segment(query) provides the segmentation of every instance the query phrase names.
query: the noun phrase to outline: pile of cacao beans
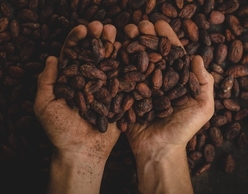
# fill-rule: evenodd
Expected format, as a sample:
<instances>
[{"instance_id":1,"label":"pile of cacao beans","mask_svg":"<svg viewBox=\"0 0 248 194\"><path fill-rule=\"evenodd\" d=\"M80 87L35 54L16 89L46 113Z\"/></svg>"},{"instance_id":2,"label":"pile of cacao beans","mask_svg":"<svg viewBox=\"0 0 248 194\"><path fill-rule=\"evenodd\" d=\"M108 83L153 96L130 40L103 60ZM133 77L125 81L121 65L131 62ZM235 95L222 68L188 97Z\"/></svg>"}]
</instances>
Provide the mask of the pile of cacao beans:
<instances>
[{"instance_id":1,"label":"pile of cacao beans","mask_svg":"<svg viewBox=\"0 0 248 194\"><path fill-rule=\"evenodd\" d=\"M194 73L190 71L190 59L181 46L172 45L170 39L165 36L166 28L164 29L160 26L169 25L164 20L158 20L154 25L150 22L146 20L142 20L137 26L133 24L125 26L126 35L129 32L128 28L131 28L130 32L132 36L124 46L120 43L114 41L115 37L107 37L112 39L112 42L106 39L106 33L107 29L116 32L115 27L109 24L103 26L97 21L89 22L87 33L94 35L90 28L96 27L101 28L94 38L88 36L79 42L77 46L62 48L60 60L60 72L54 90L56 98L64 98L69 106L77 107L80 115L98 128L99 132L106 132L108 126L108 122L112 123L116 122L117 126L122 132L126 131L129 123L134 123L138 122L142 124L153 121L156 117L163 118L170 116L172 114L174 106L181 106L188 102L188 93L195 97L201 93L199 81ZM99 37L99 33L106 40L102 41ZM83 30L87 28L82 26Z\"/></svg>"},{"instance_id":2,"label":"pile of cacao beans","mask_svg":"<svg viewBox=\"0 0 248 194\"><path fill-rule=\"evenodd\" d=\"M46 58L50 55L59 56L66 37L72 28L80 24L87 26L91 21L99 20L103 25L112 24L117 29L116 40L123 44L126 40L124 27L130 24L138 25L142 20L148 20L154 24L159 20L168 22L177 35L185 49L189 60L195 55L200 54L203 58L205 67L214 77L215 112L213 117L195 134L188 144L187 149L189 167L193 175L199 175L209 169L215 158L216 150L223 152L227 156L222 158L224 163L219 171L224 171L230 173L235 170L235 158L232 153L226 153L222 148L226 141L240 149L247 148L247 132L242 127L248 115L248 2L243 0L135 0L46 0L0 0L0 161L1 179L5 180L3 185L10 191L22 191L26 193L37 193L37 187L42 194L48 179L49 164L52 148L38 121L34 116L33 105L36 93L37 78L44 68ZM135 162L124 135L122 134L106 165L102 184L101 193L137 193L137 179L135 169ZM125 54L128 50L123 49L115 52L117 59L113 59L114 54L105 60L115 60L115 63L125 63ZM124 70L128 72L142 71L142 67L130 66ZM153 85L149 85L144 78L140 87L149 86L152 94L162 95L153 91ZM148 97L138 89L135 100ZM138 119L140 123L143 118L154 117L142 112ZM144 58L144 51L150 56L151 52L144 49L139 55ZM133 56L129 59L138 62L139 56ZM162 67L161 61L157 61L161 66L152 73L160 71ZM18 187L9 189L7 182ZM121 129L126 121L121 120L119 124ZM187 59L181 58L184 63Z\"/></svg>"}]
</instances>

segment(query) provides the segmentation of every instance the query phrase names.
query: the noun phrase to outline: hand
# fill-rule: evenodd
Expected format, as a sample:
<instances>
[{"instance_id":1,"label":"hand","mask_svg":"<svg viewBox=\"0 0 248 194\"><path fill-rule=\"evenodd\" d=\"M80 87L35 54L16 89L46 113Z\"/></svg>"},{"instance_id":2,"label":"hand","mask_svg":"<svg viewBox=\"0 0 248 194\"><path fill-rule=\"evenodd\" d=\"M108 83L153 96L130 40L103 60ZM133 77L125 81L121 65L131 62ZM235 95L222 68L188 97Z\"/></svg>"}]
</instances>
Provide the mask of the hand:
<instances>
[{"instance_id":1,"label":"hand","mask_svg":"<svg viewBox=\"0 0 248 194\"><path fill-rule=\"evenodd\" d=\"M115 123L108 125L108 129L105 133L101 133L91 124L79 116L78 110L73 110L69 108L64 99L56 99L53 93L54 84L55 84L58 73L58 59L54 57L49 57L46 62L45 70L39 75L38 82L38 89L34 107L35 113L51 142L54 146L54 150L51 165L50 176L50 180L48 188L48 193L99 193L101 181L105 163L121 132L117 128ZM81 33L87 28L85 26L79 25L71 31L66 40L63 48L75 45L77 41L85 37L85 34Z\"/></svg>"},{"instance_id":2,"label":"hand","mask_svg":"<svg viewBox=\"0 0 248 194\"><path fill-rule=\"evenodd\" d=\"M128 127L126 134L131 148L136 160L139 187L140 193L170 193L181 194L185 193L189 194L193 192L190 179L185 148L188 142L197 131L210 119L214 112L213 79L212 75L208 73L204 67L203 61L200 56L196 56L192 59L191 66L192 70L199 80L201 89L201 94L193 98L189 96L189 101L182 106L174 108L173 112L169 117L155 121L144 125L138 124L133 124ZM168 33L167 37L178 46L182 46L176 35L168 24L168 27L163 31Z\"/></svg>"},{"instance_id":3,"label":"hand","mask_svg":"<svg viewBox=\"0 0 248 194\"><path fill-rule=\"evenodd\" d=\"M62 151L76 152L80 153L81 152L89 155L97 155L105 159L107 158L110 153L120 134L120 131L117 129L116 124L109 124L107 132L103 133L99 133L97 129L92 125L86 121L79 115L78 110L73 110L69 108L64 99L56 99L53 93L54 84L55 84L58 72L58 59L54 57L49 57L47 60L45 70L39 75L38 82L38 89L36 98L35 103L35 113L40 122L53 145L58 149ZM66 40L64 45L74 45L82 38L81 31L84 26L77 26L71 31Z\"/></svg>"},{"instance_id":4,"label":"hand","mask_svg":"<svg viewBox=\"0 0 248 194\"><path fill-rule=\"evenodd\" d=\"M208 73L204 67L203 61L200 56L195 56L192 60L191 64L191 68L194 73L197 77L200 83L201 90L201 94L193 98L189 96L189 101L184 105L179 107L175 107L173 113L167 118L158 120L152 123L149 123L145 125L138 124L130 125L126 133L128 139L132 150L135 156L139 156L141 154L149 154L146 152L155 153L159 150L163 150L168 147L169 148L181 147L185 148L187 143L198 130L210 119L214 112L213 82L213 78L211 74ZM173 35L172 38L176 38Z\"/></svg>"},{"instance_id":5,"label":"hand","mask_svg":"<svg viewBox=\"0 0 248 194\"><path fill-rule=\"evenodd\" d=\"M132 126L127 130L126 134L133 152L137 156L147 152L151 152L156 153L159 149L163 150L167 147L181 147L185 148L187 143L198 130L210 119L214 112L213 85L213 79L211 75L205 70L203 62L201 56L195 56L192 61L192 70L195 74L200 82L201 88L201 94L193 98L189 96L189 101L182 106L174 108L174 112L168 117L159 121L145 125L136 124Z\"/></svg>"}]
</instances>

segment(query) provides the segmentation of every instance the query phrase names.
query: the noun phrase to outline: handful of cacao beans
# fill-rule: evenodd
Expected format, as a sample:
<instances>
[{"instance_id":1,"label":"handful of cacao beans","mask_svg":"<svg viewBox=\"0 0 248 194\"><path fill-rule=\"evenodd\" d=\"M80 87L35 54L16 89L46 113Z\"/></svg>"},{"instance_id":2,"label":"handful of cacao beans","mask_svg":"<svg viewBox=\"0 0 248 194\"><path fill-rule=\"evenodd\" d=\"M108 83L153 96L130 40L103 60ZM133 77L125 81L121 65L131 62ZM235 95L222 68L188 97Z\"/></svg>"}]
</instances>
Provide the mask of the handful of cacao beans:
<instances>
[{"instance_id":1,"label":"handful of cacao beans","mask_svg":"<svg viewBox=\"0 0 248 194\"><path fill-rule=\"evenodd\" d=\"M157 21L155 25L146 20L142 20L137 26L128 24L125 28L127 39L123 45L116 46L115 40L115 28L111 25L102 25L100 22L94 21L88 24L87 29L89 35L82 36L76 45L69 45L67 40L61 52L60 71L54 91L57 98L63 98L67 100L69 106L77 107L82 117L96 126L100 132L105 132L108 126L108 122L116 122L119 129L123 132L127 129L128 123L133 123L138 122L142 124L153 121L156 118L164 118L172 114L173 107L183 105L188 101L189 95L195 96L200 94L200 85L194 73L190 71L190 61L189 57L181 46L177 46L172 44L169 38L163 35L163 31L167 30L166 28L162 29L159 24L166 21ZM107 32L111 27L114 33ZM68 40L73 32L73 30L69 35ZM81 29L86 30L85 26Z\"/></svg>"},{"instance_id":2,"label":"handful of cacao beans","mask_svg":"<svg viewBox=\"0 0 248 194\"><path fill-rule=\"evenodd\" d=\"M51 149L42 128L33 113L33 103L35 98L37 77L44 67L46 58L50 55L59 56L63 42L70 30L77 25L83 24L87 27L89 22L97 20L105 24L113 24L117 29L117 40L121 42L125 40L124 26L131 23L138 25L141 20L149 20L154 24L159 20L167 21L173 29L190 57L194 55L201 55L208 71L213 75L215 82L215 113L212 119L204 125L188 144L187 153L189 164L192 174L201 174L212 166L213 170L221 170L212 165L212 159L216 149L216 155L214 161L218 158L218 152L229 152L226 154L233 154L232 161L228 156L224 162L225 170L229 172L233 170L234 162L238 153L242 155L236 164L240 165L239 160L245 161L245 156L242 149L227 150L223 147L227 144L231 144L233 148L247 148L247 133L241 122L245 122L248 115L248 65L248 35L247 31L248 25L248 5L246 0L175 0L137 0L133 1L121 0L29 0L1 0L0 5L0 120L0 157L1 161L14 160L25 160L25 164L29 163L33 165L40 161L43 165L34 167L44 175L48 172ZM107 165L106 175L103 180L103 193L118 193L122 192L135 193L136 183L135 164L131 165L127 158L132 157L132 153L125 141L119 141L120 146L111 154L112 158ZM11 176L11 171L13 169L12 162L5 162L11 164L9 167L1 165L7 171L1 173L2 179L6 181L6 177ZM31 176L24 176L33 178L22 179L23 187L30 188L30 181L36 180ZM124 173L129 173L125 183L120 168ZM71 107L76 107L74 100L67 100ZM113 181L117 183L118 177L122 177L119 182L126 184L111 184ZM30 166L22 168L26 172L30 171ZM121 61L121 50L116 60ZM118 192L113 191L113 185L118 187ZM36 155L40 158L35 161L31 159ZM109 71L106 75L119 72L117 71ZM148 122L143 119L135 118L141 122ZM16 183L21 184L20 179L16 179ZM239 174L235 182L240 181ZM38 183L46 182L46 178ZM120 81L121 81L113 78L113 82ZM69 49L66 54L71 54ZM153 92L153 87L148 86ZM214 150L209 144L214 145ZM16 177L15 171L12 176ZM40 173L37 177L41 177Z\"/></svg>"}]
</instances>

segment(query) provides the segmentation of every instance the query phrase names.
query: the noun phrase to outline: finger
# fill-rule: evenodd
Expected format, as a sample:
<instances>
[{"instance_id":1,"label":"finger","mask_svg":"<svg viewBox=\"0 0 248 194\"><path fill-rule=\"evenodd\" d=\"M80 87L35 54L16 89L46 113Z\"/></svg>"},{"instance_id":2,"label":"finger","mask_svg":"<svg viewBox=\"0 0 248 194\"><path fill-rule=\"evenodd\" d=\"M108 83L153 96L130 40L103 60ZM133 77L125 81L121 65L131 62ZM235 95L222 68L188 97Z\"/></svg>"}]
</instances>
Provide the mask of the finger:
<instances>
[{"instance_id":1,"label":"finger","mask_svg":"<svg viewBox=\"0 0 248 194\"><path fill-rule=\"evenodd\" d=\"M195 74L200 84L201 88L201 94L197 96L196 97L195 95L196 99L201 99L205 101L209 100L213 100L213 85L214 81L212 75L209 73L207 71L204 66L203 60L202 57L198 56L195 56L192 60L191 65L193 73Z\"/></svg>"},{"instance_id":2,"label":"finger","mask_svg":"<svg viewBox=\"0 0 248 194\"><path fill-rule=\"evenodd\" d=\"M61 50L60 56L59 59L59 68L64 68L66 65L68 61L67 60L64 56L64 52L65 48L67 48L72 47L77 45L78 41L86 37L87 33L87 29L86 26L82 25L78 25L71 30L66 39Z\"/></svg>"},{"instance_id":3,"label":"finger","mask_svg":"<svg viewBox=\"0 0 248 194\"><path fill-rule=\"evenodd\" d=\"M109 123L108 126L108 130L104 133L108 134L106 135L115 139L116 139L117 142L117 138L120 136L121 132L117 127L116 123Z\"/></svg>"},{"instance_id":4,"label":"finger","mask_svg":"<svg viewBox=\"0 0 248 194\"><path fill-rule=\"evenodd\" d=\"M65 48L69 47L73 47L73 46L77 45L78 41L86 37L87 33L87 29L85 25L79 25L75 27L74 27L68 35L65 41L64 46Z\"/></svg>"},{"instance_id":5,"label":"finger","mask_svg":"<svg viewBox=\"0 0 248 194\"><path fill-rule=\"evenodd\" d=\"M57 81L56 80L58 72L57 67L58 63L58 59L56 57L52 56L49 56L46 61L46 65L43 71L39 76L38 81L38 89L40 90L47 89L47 86L49 86L48 88L52 89L53 88L53 84Z\"/></svg>"},{"instance_id":6,"label":"finger","mask_svg":"<svg viewBox=\"0 0 248 194\"><path fill-rule=\"evenodd\" d=\"M167 21L162 20L158 20L155 24L155 29L158 35L160 36L164 36L168 37L168 38L171 42L171 44L176 46L180 46L184 49L185 53L186 53L186 52L181 42L178 38L176 34L169 24L169 23L165 22Z\"/></svg>"},{"instance_id":7,"label":"finger","mask_svg":"<svg viewBox=\"0 0 248 194\"><path fill-rule=\"evenodd\" d=\"M103 28L103 24L99 21L96 20L91 22L87 25L87 33L93 37L97 38L101 38L100 37L102 33Z\"/></svg>"},{"instance_id":8,"label":"finger","mask_svg":"<svg viewBox=\"0 0 248 194\"><path fill-rule=\"evenodd\" d=\"M203 60L201 56L198 55L196 56L192 59L191 66L192 70L197 77L201 85L207 84L208 83L211 76L212 75L208 73L204 66L204 64Z\"/></svg>"},{"instance_id":9,"label":"finger","mask_svg":"<svg viewBox=\"0 0 248 194\"><path fill-rule=\"evenodd\" d=\"M56 81L57 76L58 72L57 67L58 63L58 59L55 57L52 56L48 57L46 61L46 65L42 73L39 75L38 80L38 88L35 102L35 106L36 112L38 112L44 108L42 107L46 107L55 97L53 93L53 90L54 84Z\"/></svg>"}]
</instances>

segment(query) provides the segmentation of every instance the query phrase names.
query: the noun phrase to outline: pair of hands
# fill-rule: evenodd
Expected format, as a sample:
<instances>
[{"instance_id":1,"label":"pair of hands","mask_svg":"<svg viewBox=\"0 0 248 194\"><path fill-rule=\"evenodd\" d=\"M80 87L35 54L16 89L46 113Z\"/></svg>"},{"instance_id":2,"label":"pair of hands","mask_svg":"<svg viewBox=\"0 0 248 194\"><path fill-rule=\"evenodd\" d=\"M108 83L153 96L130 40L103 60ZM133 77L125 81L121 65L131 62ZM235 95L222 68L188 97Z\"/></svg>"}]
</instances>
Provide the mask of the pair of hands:
<instances>
[{"instance_id":1,"label":"pair of hands","mask_svg":"<svg viewBox=\"0 0 248 194\"><path fill-rule=\"evenodd\" d=\"M97 156L101 160L106 161L113 147L118 139L120 132L117 128L115 123L109 125L108 130L104 133L100 133L90 124L79 116L78 111L70 109L67 105L65 99L56 99L53 93L53 89L58 73L58 59L54 57L48 57L44 71L39 75L38 82L38 89L35 104L35 113L50 140L57 151L64 154L71 153L87 155L88 160ZM137 166L141 162L156 155L163 155L174 149L185 149L187 143L191 138L211 117L214 111L213 86L213 77L205 70L202 58L200 56L196 56L192 59L191 68L199 80L201 87L201 94L194 98L190 98L186 104L180 107L175 108L172 115L162 120L146 125L135 124L129 127L126 133L129 143L137 162ZM68 36L65 45L75 45L81 39L80 26L77 26ZM175 40L181 46L180 42L172 31L168 30L168 37Z\"/></svg>"}]
</instances>

